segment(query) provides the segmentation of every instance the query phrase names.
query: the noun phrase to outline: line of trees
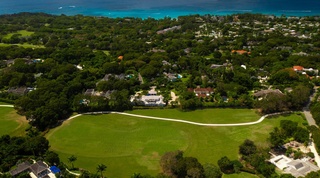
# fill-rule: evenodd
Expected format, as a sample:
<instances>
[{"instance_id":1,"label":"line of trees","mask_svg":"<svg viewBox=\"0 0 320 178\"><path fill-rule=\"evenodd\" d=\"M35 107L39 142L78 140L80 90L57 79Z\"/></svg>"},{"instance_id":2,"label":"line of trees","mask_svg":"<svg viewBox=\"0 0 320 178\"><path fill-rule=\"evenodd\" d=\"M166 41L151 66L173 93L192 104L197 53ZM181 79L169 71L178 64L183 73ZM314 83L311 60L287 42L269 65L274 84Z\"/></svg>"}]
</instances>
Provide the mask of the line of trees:
<instances>
[{"instance_id":1,"label":"line of trees","mask_svg":"<svg viewBox=\"0 0 320 178\"><path fill-rule=\"evenodd\" d=\"M277 93L270 93L265 96L262 100L256 102L255 104L257 108L260 108L262 113L266 114L291 110L296 111L302 110L303 107L305 107L309 100L310 95L312 91L313 87L311 84L306 84L302 85L302 84L293 88L291 92L283 94Z\"/></svg>"},{"instance_id":2,"label":"line of trees","mask_svg":"<svg viewBox=\"0 0 320 178\"><path fill-rule=\"evenodd\" d=\"M307 145L309 141L309 131L306 129L297 125L299 123L288 120L281 120L280 123L280 128L276 126L270 134L270 140L271 144L275 147L280 146L287 142L289 139L294 138L294 140L295 140L301 143L305 143Z\"/></svg>"},{"instance_id":3,"label":"line of trees","mask_svg":"<svg viewBox=\"0 0 320 178\"><path fill-rule=\"evenodd\" d=\"M17 164L17 162L24 160L30 160L31 158L35 159L39 158L43 158L47 159L49 163L59 163L59 159L56 160L57 156L53 155L54 153L48 151L49 147L49 143L47 139L41 135L36 130L30 129L25 137L12 137L8 135L4 135L0 137L0 172L6 172L10 170L13 166Z\"/></svg>"}]
</instances>

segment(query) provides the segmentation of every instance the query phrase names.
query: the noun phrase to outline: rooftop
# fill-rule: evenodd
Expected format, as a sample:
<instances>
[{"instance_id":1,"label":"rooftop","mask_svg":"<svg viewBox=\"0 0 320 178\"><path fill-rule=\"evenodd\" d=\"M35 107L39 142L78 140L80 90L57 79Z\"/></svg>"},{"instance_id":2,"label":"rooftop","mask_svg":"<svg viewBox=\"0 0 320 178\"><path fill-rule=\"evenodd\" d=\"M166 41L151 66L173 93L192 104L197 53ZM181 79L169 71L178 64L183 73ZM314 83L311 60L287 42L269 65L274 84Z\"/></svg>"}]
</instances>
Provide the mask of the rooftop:
<instances>
[{"instance_id":1,"label":"rooftop","mask_svg":"<svg viewBox=\"0 0 320 178\"><path fill-rule=\"evenodd\" d=\"M320 170L317 166L306 160L302 160L298 159L297 160L293 160L289 158L284 155L279 155L275 157L271 159L270 158L270 162L276 166L278 168L282 170L286 173L288 173L294 176L294 177L298 177L302 176L303 177L309 173L309 172L316 171Z\"/></svg>"},{"instance_id":2,"label":"rooftop","mask_svg":"<svg viewBox=\"0 0 320 178\"><path fill-rule=\"evenodd\" d=\"M302 71L304 68L305 67L299 66L293 66L293 70L296 71Z\"/></svg>"},{"instance_id":3,"label":"rooftop","mask_svg":"<svg viewBox=\"0 0 320 178\"><path fill-rule=\"evenodd\" d=\"M253 94L253 96L258 97L262 97L267 95L271 93L283 95L283 93L278 89L268 89L266 90L261 90Z\"/></svg>"}]
</instances>

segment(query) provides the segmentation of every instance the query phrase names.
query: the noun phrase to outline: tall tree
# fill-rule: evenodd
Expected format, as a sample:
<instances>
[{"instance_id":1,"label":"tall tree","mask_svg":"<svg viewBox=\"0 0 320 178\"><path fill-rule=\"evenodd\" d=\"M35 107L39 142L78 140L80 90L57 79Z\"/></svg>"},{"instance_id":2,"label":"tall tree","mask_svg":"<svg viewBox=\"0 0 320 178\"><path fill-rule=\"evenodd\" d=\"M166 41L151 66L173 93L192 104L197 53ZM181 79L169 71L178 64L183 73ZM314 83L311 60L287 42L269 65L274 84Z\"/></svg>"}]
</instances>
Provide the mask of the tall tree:
<instances>
[{"instance_id":1,"label":"tall tree","mask_svg":"<svg viewBox=\"0 0 320 178\"><path fill-rule=\"evenodd\" d=\"M239 153L245 156L248 156L255 153L257 150L257 148L253 141L246 139L239 147Z\"/></svg>"},{"instance_id":2,"label":"tall tree","mask_svg":"<svg viewBox=\"0 0 320 178\"><path fill-rule=\"evenodd\" d=\"M73 155L71 155L68 159L68 160L72 165L72 169L74 169L74 164L73 164L77 159L77 157Z\"/></svg>"},{"instance_id":3,"label":"tall tree","mask_svg":"<svg viewBox=\"0 0 320 178\"><path fill-rule=\"evenodd\" d=\"M97 168L97 171L100 172L102 178L103 178L103 172L106 170L107 166L103 164L99 164Z\"/></svg>"},{"instance_id":4,"label":"tall tree","mask_svg":"<svg viewBox=\"0 0 320 178\"><path fill-rule=\"evenodd\" d=\"M204 174L206 178L220 178L222 177L222 173L220 169L218 169L220 168L212 164L204 164Z\"/></svg>"},{"instance_id":5,"label":"tall tree","mask_svg":"<svg viewBox=\"0 0 320 178\"><path fill-rule=\"evenodd\" d=\"M45 161L49 163L51 165L59 165L60 163L60 159L57 153L56 153L52 151L47 151L45 155Z\"/></svg>"},{"instance_id":6,"label":"tall tree","mask_svg":"<svg viewBox=\"0 0 320 178\"><path fill-rule=\"evenodd\" d=\"M222 157L222 158L218 160L218 166L219 166L221 171L226 174L230 174L234 173L234 167L232 161L227 157L226 156Z\"/></svg>"}]
</instances>

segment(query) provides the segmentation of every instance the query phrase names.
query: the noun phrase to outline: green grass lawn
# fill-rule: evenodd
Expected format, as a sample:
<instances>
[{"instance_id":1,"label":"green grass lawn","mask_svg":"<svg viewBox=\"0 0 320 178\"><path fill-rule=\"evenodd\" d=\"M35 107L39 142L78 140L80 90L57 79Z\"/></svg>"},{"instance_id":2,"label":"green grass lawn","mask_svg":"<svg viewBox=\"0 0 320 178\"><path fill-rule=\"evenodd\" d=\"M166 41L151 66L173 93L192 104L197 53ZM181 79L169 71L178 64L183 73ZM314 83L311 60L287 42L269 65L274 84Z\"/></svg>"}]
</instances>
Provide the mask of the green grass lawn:
<instances>
[{"instance_id":1,"label":"green grass lawn","mask_svg":"<svg viewBox=\"0 0 320 178\"><path fill-rule=\"evenodd\" d=\"M231 159L238 159L238 146L246 139L251 139L258 145L263 146L267 146L266 141L269 133L274 127L279 125L281 119L288 119L302 123L307 123L298 115L283 116L266 120L258 125L234 127L204 127L172 122L142 119L133 117L113 114L106 115L87 116L82 116L66 122L61 126L52 130L46 135L50 142L51 150L56 151L60 156L62 160L68 164L67 158L74 154L79 159L75 162L75 166L95 172L97 165L102 163L108 166L105 176L112 177L130 177L133 173L138 172L145 174L155 175L160 172L159 161L162 155L166 152L180 149L184 151L186 156L192 156L198 158L201 163L212 163L217 164L217 160L226 155ZM208 111L204 111L203 116L218 115L227 118L233 118L225 121L229 123L232 120L249 120L247 119L236 119L236 114L238 111L240 117L251 115L249 116L256 119L260 116L253 116L254 111L220 109L216 109L214 113ZM151 115L153 111L153 115L159 116L163 115L167 117L174 116L181 119L187 114L172 110L140 110L132 112L147 115ZM222 122L222 119L218 117L212 117L212 122ZM193 115L196 117L202 112L196 110Z\"/></svg>"},{"instance_id":2,"label":"green grass lawn","mask_svg":"<svg viewBox=\"0 0 320 178\"><path fill-rule=\"evenodd\" d=\"M243 172L239 173L241 174L225 174L224 173L223 178L258 178L258 176L251 174Z\"/></svg>"},{"instance_id":3,"label":"green grass lawn","mask_svg":"<svg viewBox=\"0 0 320 178\"><path fill-rule=\"evenodd\" d=\"M108 56L110 55L110 51L106 50L101 50L102 52ZM99 50L93 50L93 52L97 52Z\"/></svg>"},{"instance_id":4,"label":"green grass lawn","mask_svg":"<svg viewBox=\"0 0 320 178\"><path fill-rule=\"evenodd\" d=\"M45 48L45 46L41 45L35 45L26 43L22 44L12 44L0 43L0 47L14 46L15 45L20 47L29 48Z\"/></svg>"},{"instance_id":5,"label":"green grass lawn","mask_svg":"<svg viewBox=\"0 0 320 178\"><path fill-rule=\"evenodd\" d=\"M1 107L0 108L0 136L3 135L8 134L12 136L21 136L25 134L25 130L28 126L28 124L24 116L19 116L13 108ZM5 103L0 103L1 104L7 104Z\"/></svg>"},{"instance_id":6,"label":"green grass lawn","mask_svg":"<svg viewBox=\"0 0 320 178\"><path fill-rule=\"evenodd\" d=\"M12 104L11 104L3 102L0 101L0 105L14 105Z\"/></svg>"},{"instance_id":7,"label":"green grass lawn","mask_svg":"<svg viewBox=\"0 0 320 178\"><path fill-rule=\"evenodd\" d=\"M167 110L159 109L152 109L150 110L137 110L129 111L128 113L144 115L151 116L162 117L192 121L194 122L207 123L221 124L236 123L250 122L259 120L260 116L256 114L255 110L241 109L207 109L191 111L187 112L183 112L179 110L175 109L165 109Z\"/></svg>"},{"instance_id":8,"label":"green grass lawn","mask_svg":"<svg viewBox=\"0 0 320 178\"><path fill-rule=\"evenodd\" d=\"M4 37L4 38L9 39L15 34L20 34L22 38L23 37L31 36L31 35L35 33L33 32L32 32L25 30L21 30L19 31L18 31L14 33L10 33L5 36Z\"/></svg>"},{"instance_id":9,"label":"green grass lawn","mask_svg":"<svg viewBox=\"0 0 320 178\"><path fill-rule=\"evenodd\" d=\"M102 50L104 51L102 52L108 56L110 55L110 51L106 50Z\"/></svg>"}]
</instances>

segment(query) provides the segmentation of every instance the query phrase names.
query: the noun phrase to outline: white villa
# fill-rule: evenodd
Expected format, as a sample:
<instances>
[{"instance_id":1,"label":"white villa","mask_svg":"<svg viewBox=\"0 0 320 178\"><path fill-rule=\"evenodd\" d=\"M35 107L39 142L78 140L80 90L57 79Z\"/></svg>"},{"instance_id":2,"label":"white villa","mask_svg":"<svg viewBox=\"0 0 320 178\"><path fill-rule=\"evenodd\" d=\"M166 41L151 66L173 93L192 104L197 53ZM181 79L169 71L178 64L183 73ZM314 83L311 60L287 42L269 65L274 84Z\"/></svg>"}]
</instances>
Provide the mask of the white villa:
<instances>
[{"instance_id":1,"label":"white villa","mask_svg":"<svg viewBox=\"0 0 320 178\"><path fill-rule=\"evenodd\" d=\"M303 177L309 173L310 172L316 171L320 170L319 167L318 167L307 160L303 159L302 160L300 159L294 160L285 156L286 155L278 155L270 160L271 163L281 170L282 170L286 173L288 173L294 176L294 177L298 177L302 176Z\"/></svg>"},{"instance_id":2,"label":"white villa","mask_svg":"<svg viewBox=\"0 0 320 178\"><path fill-rule=\"evenodd\" d=\"M130 100L131 102L132 103L137 105L152 106L165 106L166 103L163 101L164 97L162 95L158 95L156 89L155 91L155 87L152 87L150 91L149 90L147 95L140 95L140 93L135 94L137 95L132 96Z\"/></svg>"}]
</instances>

